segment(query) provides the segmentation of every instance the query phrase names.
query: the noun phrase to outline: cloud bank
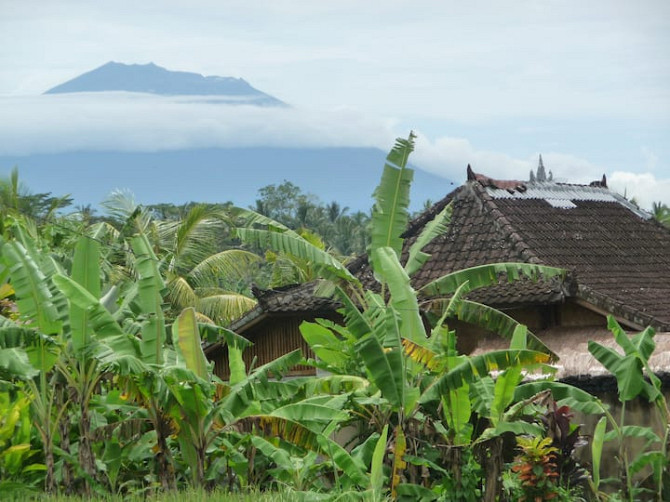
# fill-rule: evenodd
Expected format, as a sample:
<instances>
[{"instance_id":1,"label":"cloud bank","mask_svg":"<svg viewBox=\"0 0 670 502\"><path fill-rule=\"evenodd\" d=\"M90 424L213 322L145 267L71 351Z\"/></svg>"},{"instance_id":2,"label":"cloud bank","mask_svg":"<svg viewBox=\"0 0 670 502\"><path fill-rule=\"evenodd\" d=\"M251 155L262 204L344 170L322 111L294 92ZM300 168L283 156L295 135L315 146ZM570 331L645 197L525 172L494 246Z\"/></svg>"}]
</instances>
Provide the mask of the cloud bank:
<instances>
[{"instance_id":1,"label":"cloud bank","mask_svg":"<svg viewBox=\"0 0 670 502\"><path fill-rule=\"evenodd\" d=\"M170 97L117 92L68 95L50 95L0 98L3 119L0 123L0 156L16 156L77 151L141 151L146 152L201 148L280 147L295 148L346 147L375 147L386 151L397 136L407 136L407 130L399 130L395 120L373 117L356 110L344 108L327 110L307 111L295 108L264 108L255 106L222 104L198 97ZM527 179L531 169L537 168L538 154L534 153L522 159L505 153L480 149L466 138L448 137L430 138L418 131L416 146L412 159L414 165L458 183L464 180L468 163L476 171L498 179ZM554 173L556 180L573 183L586 183L600 179L606 172L611 187L637 200L644 207L649 208L654 201L661 201L670 204L670 179L658 179L654 174L619 171L608 173L606 168L579 157L559 152L543 152L544 165ZM649 172L661 161L652 151L642 148L641 159Z\"/></svg>"},{"instance_id":2,"label":"cloud bank","mask_svg":"<svg viewBox=\"0 0 670 502\"><path fill-rule=\"evenodd\" d=\"M220 104L201 97L181 97L177 98L120 92L104 93L79 93L75 95L48 95L29 97L0 98L0 106L3 110L3 119L0 123L0 155L21 155L85 150L160 151L190 148L272 146L374 146L388 144L394 139L390 130L391 122L371 118L360 113L345 109L323 112L311 112L295 109Z\"/></svg>"},{"instance_id":3,"label":"cloud bank","mask_svg":"<svg viewBox=\"0 0 670 502\"><path fill-rule=\"evenodd\" d=\"M670 179L659 179L653 174L648 172L644 173L638 173L615 171L608 180L609 186L618 192L626 195L629 199L634 198L640 206L649 210L654 202L661 202L670 206Z\"/></svg>"}]
</instances>

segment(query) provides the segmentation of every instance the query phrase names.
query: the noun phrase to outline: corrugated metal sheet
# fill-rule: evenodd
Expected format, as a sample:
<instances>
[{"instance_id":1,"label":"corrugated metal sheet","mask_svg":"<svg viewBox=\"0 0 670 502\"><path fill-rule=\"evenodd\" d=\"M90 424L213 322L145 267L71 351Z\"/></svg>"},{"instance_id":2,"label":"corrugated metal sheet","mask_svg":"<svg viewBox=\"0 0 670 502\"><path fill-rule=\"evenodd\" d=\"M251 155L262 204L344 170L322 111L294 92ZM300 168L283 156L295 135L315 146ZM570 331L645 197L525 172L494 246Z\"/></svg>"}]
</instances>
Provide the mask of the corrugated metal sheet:
<instances>
[{"instance_id":1,"label":"corrugated metal sheet","mask_svg":"<svg viewBox=\"0 0 670 502\"><path fill-rule=\"evenodd\" d=\"M544 199L552 206L558 208L568 209L577 207L571 200L567 199Z\"/></svg>"},{"instance_id":2,"label":"corrugated metal sheet","mask_svg":"<svg viewBox=\"0 0 670 502\"><path fill-rule=\"evenodd\" d=\"M576 207L573 201L590 201L619 203L643 219L649 219L652 215L637 207L621 196L603 187L554 183L526 183L526 191L511 191L489 187L485 188L487 192L493 199L543 199L554 207L568 209Z\"/></svg>"}]
</instances>

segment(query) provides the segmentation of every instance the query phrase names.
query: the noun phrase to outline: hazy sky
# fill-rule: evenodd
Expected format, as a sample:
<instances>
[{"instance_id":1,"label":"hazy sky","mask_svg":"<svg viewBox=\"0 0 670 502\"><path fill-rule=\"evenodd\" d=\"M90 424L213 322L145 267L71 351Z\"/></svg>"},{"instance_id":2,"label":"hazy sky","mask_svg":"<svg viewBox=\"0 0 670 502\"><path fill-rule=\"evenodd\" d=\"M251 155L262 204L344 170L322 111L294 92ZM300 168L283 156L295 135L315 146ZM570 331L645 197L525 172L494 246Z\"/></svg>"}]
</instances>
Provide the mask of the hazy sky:
<instances>
[{"instance_id":1,"label":"hazy sky","mask_svg":"<svg viewBox=\"0 0 670 502\"><path fill-rule=\"evenodd\" d=\"M654 200L670 200L670 1L604 1L357 1L153 0L116 2L0 0L0 155L83 148L166 149L175 147L260 144L377 146L387 151L394 137L415 129L420 135L413 161L424 168L461 182L468 162L478 171L499 177L525 178L540 153L557 178L575 182L591 181L606 172L611 185L648 205ZM116 95L103 99L91 97L39 96L45 90L112 60L127 63L155 63L168 69L238 77L294 106L286 110L253 110L163 99L142 99Z\"/></svg>"}]
</instances>

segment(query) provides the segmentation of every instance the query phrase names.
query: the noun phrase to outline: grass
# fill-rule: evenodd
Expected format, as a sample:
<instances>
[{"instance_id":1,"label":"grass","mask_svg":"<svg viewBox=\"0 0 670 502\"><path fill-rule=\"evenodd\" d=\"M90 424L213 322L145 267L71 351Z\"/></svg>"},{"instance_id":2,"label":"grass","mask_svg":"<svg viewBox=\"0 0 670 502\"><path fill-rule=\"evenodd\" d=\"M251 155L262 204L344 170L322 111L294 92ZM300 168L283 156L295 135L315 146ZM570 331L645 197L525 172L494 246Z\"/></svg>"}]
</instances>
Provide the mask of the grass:
<instances>
[{"instance_id":1,"label":"grass","mask_svg":"<svg viewBox=\"0 0 670 502\"><path fill-rule=\"evenodd\" d=\"M115 495L95 496L88 498L79 496L51 495L40 494L29 496L25 495L6 498L1 492L0 499L18 502L38 501L51 502L81 502L93 500L107 502L215 502L288 502L295 500L290 494L266 492L232 493L223 491L187 490L183 491L146 496L140 494L134 495Z\"/></svg>"}]
</instances>

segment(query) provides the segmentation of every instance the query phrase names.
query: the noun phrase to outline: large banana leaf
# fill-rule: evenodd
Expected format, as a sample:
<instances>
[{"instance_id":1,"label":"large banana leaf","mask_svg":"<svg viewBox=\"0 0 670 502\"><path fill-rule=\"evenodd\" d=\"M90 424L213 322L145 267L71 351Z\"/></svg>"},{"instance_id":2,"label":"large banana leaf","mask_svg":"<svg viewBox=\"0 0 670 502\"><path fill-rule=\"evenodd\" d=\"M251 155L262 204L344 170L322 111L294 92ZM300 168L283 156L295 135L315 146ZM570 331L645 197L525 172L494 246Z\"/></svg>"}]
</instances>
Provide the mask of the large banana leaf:
<instances>
[{"instance_id":1,"label":"large banana leaf","mask_svg":"<svg viewBox=\"0 0 670 502\"><path fill-rule=\"evenodd\" d=\"M238 228L241 226L246 228L259 227L257 226L265 227L269 230L284 232L289 235L299 237L299 234L281 223L257 212L247 209L237 207L232 209L231 213L238 221Z\"/></svg>"},{"instance_id":2,"label":"large banana leaf","mask_svg":"<svg viewBox=\"0 0 670 502\"><path fill-rule=\"evenodd\" d=\"M642 393L651 402L660 396L661 382L649 367L648 361L655 348L655 343L653 339L654 329L648 328L631 338L626 333L612 316L608 316L608 328L612 331L615 341L624 350L624 356L612 349L590 340L588 347L591 354L616 377L620 399L626 401L633 399Z\"/></svg>"},{"instance_id":3,"label":"large banana leaf","mask_svg":"<svg viewBox=\"0 0 670 502\"><path fill-rule=\"evenodd\" d=\"M31 365L27 354L23 348L15 347L13 348L0 348L0 380L5 379L12 379L17 378L23 380L29 380L38 374L38 370Z\"/></svg>"},{"instance_id":4,"label":"large banana leaf","mask_svg":"<svg viewBox=\"0 0 670 502\"><path fill-rule=\"evenodd\" d=\"M408 158L414 147L414 137L411 133L408 139L397 139L394 147L388 155L380 182L373 195L375 199L371 220L371 241L368 252L373 270L377 270L376 258L373 254L375 250L382 247L391 247L399 258L402 250L403 240L401 236L406 229L409 219L408 211L410 186L413 176L413 170L406 168Z\"/></svg>"},{"instance_id":5,"label":"large banana leaf","mask_svg":"<svg viewBox=\"0 0 670 502\"><path fill-rule=\"evenodd\" d=\"M267 457L272 460L277 467L283 471L288 472L295 470L296 466L288 450L282 447L284 445L277 445L258 434L251 434L250 440L254 447L256 448Z\"/></svg>"},{"instance_id":6,"label":"large banana leaf","mask_svg":"<svg viewBox=\"0 0 670 502\"><path fill-rule=\"evenodd\" d=\"M207 361L202 349L200 334L196 320L195 309L186 307L174 322L172 329L173 342L186 367L192 371L200 378L206 381L209 381L209 373Z\"/></svg>"},{"instance_id":7,"label":"large banana leaf","mask_svg":"<svg viewBox=\"0 0 670 502\"><path fill-rule=\"evenodd\" d=\"M383 474L384 459L387 447L388 424L386 424L383 429L375 447L372 458L370 478L370 483L373 494L373 501L382 500L384 473Z\"/></svg>"},{"instance_id":8,"label":"large banana leaf","mask_svg":"<svg viewBox=\"0 0 670 502\"><path fill-rule=\"evenodd\" d=\"M525 326L501 311L483 304L463 299L453 308L453 315L458 319L465 322L479 326L504 338L511 340L517 330ZM558 358L555 353L548 348L538 337L528 330L526 331L527 347L530 349L539 351L550 355L552 361L556 361ZM437 300L432 302L433 307L440 308L443 302Z\"/></svg>"},{"instance_id":9,"label":"large banana leaf","mask_svg":"<svg viewBox=\"0 0 670 502\"><path fill-rule=\"evenodd\" d=\"M402 343L405 353L409 359L432 371L439 371L444 363L444 358L440 355L429 348L411 341L403 338Z\"/></svg>"},{"instance_id":10,"label":"large banana leaf","mask_svg":"<svg viewBox=\"0 0 670 502\"><path fill-rule=\"evenodd\" d=\"M279 439L309 451L317 452L331 459L340 470L360 488L365 488L369 483L369 479L365 472L365 468L360 462L334 441L325 436L306 427L299 421L283 418L273 414L248 417L244 421L252 421L256 426L256 432L251 438L252 443L281 466L288 469L293 469L292 461L288 458L287 448L278 448L274 443Z\"/></svg>"},{"instance_id":11,"label":"large banana leaf","mask_svg":"<svg viewBox=\"0 0 670 502\"><path fill-rule=\"evenodd\" d=\"M345 411L329 406L302 401L303 402L293 403L277 408L270 415L301 423L304 426L315 432L321 433L332 421L341 422L349 418L349 414Z\"/></svg>"},{"instance_id":12,"label":"large banana leaf","mask_svg":"<svg viewBox=\"0 0 670 502\"><path fill-rule=\"evenodd\" d=\"M346 325L350 333L356 338L360 338L372 332L373 328L368 321L368 320L361 312L356 305L342 289L338 287L336 290L336 297L342 302L343 306L342 312L344 316Z\"/></svg>"},{"instance_id":13,"label":"large banana leaf","mask_svg":"<svg viewBox=\"0 0 670 502\"><path fill-rule=\"evenodd\" d=\"M477 266L456 271L445 275L423 286L419 291L423 295L431 296L450 295L464 282L468 280L471 290L499 284L500 276L504 274L510 283L525 277L534 280L541 278L547 279L558 276L565 276L565 270L553 267L524 263L498 263Z\"/></svg>"},{"instance_id":14,"label":"large banana leaf","mask_svg":"<svg viewBox=\"0 0 670 502\"><path fill-rule=\"evenodd\" d=\"M501 421L508 406L513 402L515 390L522 378L521 370L521 366L512 366L497 377L494 387L494 397L491 404L490 417L492 423L494 427Z\"/></svg>"},{"instance_id":15,"label":"large banana leaf","mask_svg":"<svg viewBox=\"0 0 670 502\"><path fill-rule=\"evenodd\" d=\"M600 484L600 469L604 439L607 423L607 418L603 416L598 422L594 430L591 450L593 481L596 493L598 492Z\"/></svg>"},{"instance_id":16,"label":"large banana leaf","mask_svg":"<svg viewBox=\"0 0 670 502\"><path fill-rule=\"evenodd\" d=\"M162 296L165 285L158 268L158 261L146 236L142 234L132 238L131 244L136 260L135 265L139 276L138 287L138 297L142 313L148 318L143 322L141 348L143 361L152 364L163 364L163 347L166 337L165 322L162 305L163 301Z\"/></svg>"},{"instance_id":17,"label":"large banana leaf","mask_svg":"<svg viewBox=\"0 0 670 502\"><path fill-rule=\"evenodd\" d=\"M393 249L389 247L380 247L373 251L377 265L375 272L380 281L388 286L391 295L389 306L400 316L400 326L402 337L421 343L425 341L426 334L420 313L416 294L410 283L410 279L406 272L401 265L399 260Z\"/></svg>"},{"instance_id":18,"label":"large banana leaf","mask_svg":"<svg viewBox=\"0 0 670 502\"><path fill-rule=\"evenodd\" d=\"M456 389L488 374L493 371L501 371L513 366L533 366L546 363L550 360L548 355L540 352L528 350L499 350L468 358L463 362L435 380L423 394L420 401L424 403L437 400L451 389Z\"/></svg>"},{"instance_id":19,"label":"large banana leaf","mask_svg":"<svg viewBox=\"0 0 670 502\"><path fill-rule=\"evenodd\" d=\"M648 387L652 394L655 394L653 387L648 384L645 380L643 370L643 364L635 354L630 354L623 356L614 350L589 339L588 346L589 352L616 377L620 401L628 401L633 399L639 395Z\"/></svg>"},{"instance_id":20,"label":"large banana leaf","mask_svg":"<svg viewBox=\"0 0 670 502\"><path fill-rule=\"evenodd\" d=\"M340 368L347 365L346 343L335 336L331 330L319 324L303 321L300 326L301 335L320 360L329 365Z\"/></svg>"},{"instance_id":21,"label":"large banana leaf","mask_svg":"<svg viewBox=\"0 0 670 502\"><path fill-rule=\"evenodd\" d=\"M489 427L482 432L475 442L475 444L478 444L499 436L505 433L510 432L517 436L521 435L537 437L540 437L546 433L545 429L539 425L523 421L524 420L511 421L513 422L502 421L498 423L493 427Z\"/></svg>"},{"instance_id":22,"label":"large banana leaf","mask_svg":"<svg viewBox=\"0 0 670 502\"><path fill-rule=\"evenodd\" d=\"M26 327L11 320L0 316L0 349L6 349L15 348L24 349L32 366L45 374L53 368L59 356L61 347L57 338L44 334L39 331Z\"/></svg>"},{"instance_id":23,"label":"large banana leaf","mask_svg":"<svg viewBox=\"0 0 670 502\"><path fill-rule=\"evenodd\" d=\"M446 417L452 443L457 446L470 444L473 428L470 419L472 412L472 405L469 393L469 387L467 384L457 389L449 390L443 398L443 411Z\"/></svg>"},{"instance_id":24,"label":"large banana leaf","mask_svg":"<svg viewBox=\"0 0 670 502\"><path fill-rule=\"evenodd\" d=\"M608 328L613 333L615 341L624 351L623 357L614 351L594 342L589 342L589 350L606 368L616 376L621 399L625 401L633 398L641 393L650 401L657 399L660 395L661 382L649 366L649 359L656 346L653 338L655 334L654 330L649 327L630 338L613 317L608 315Z\"/></svg>"},{"instance_id":25,"label":"large banana leaf","mask_svg":"<svg viewBox=\"0 0 670 502\"><path fill-rule=\"evenodd\" d=\"M535 382L523 383L516 388L514 398L515 401L521 401L531 398L544 391L550 390L553 397L560 405L567 405L576 410L586 414L603 414L606 410L605 406L599 399L585 391L571 385L558 382L548 381L539 381Z\"/></svg>"},{"instance_id":26,"label":"large banana leaf","mask_svg":"<svg viewBox=\"0 0 670 502\"><path fill-rule=\"evenodd\" d=\"M495 382L492 377L488 376L473 381L470 385L470 395L472 408L475 412L484 417L489 415L495 395Z\"/></svg>"},{"instance_id":27,"label":"large banana leaf","mask_svg":"<svg viewBox=\"0 0 670 502\"><path fill-rule=\"evenodd\" d=\"M78 241L75 247L72 269L72 279L81 285L96 298L100 298L100 268L99 263L100 245L96 240L83 236ZM88 323L88 317L86 311L74 303L70 303L70 326L72 347L76 354L83 351L92 343Z\"/></svg>"},{"instance_id":28,"label":"large banana leaf","mask_svg":"<svg viewBox=\"0 0 670 502\"><path fill-rule=\"evenodd\" d=\"M359 488L366 488L370 482L369 478L366 474L365 466L355 457L348 452L337 443L323 435L318 435L317 438L321 453L332 459L336 466L341 469L343 474L353 481Z\"/></svg>"},{"instance_id":29,"label":"large banana leaf","mask_svg":"<svg viewBox=\"0 0 670 502\"><path fill-rule=\"evenodd\" d=\"M277 378L280 377L302 361L302 354L300 350L295 350L257 368L240 381L231 387L230 391L221 401L221 409L227 421L231 422L237 418L245 415L246 411L260 398L259 393L277 391L272 386L266 387L271 377ZM276 393L267 398L275 397Z\"/></svg>"},{"instance_id":30,"label":"large banana leaf","mask_svg":"<svg viewBox=\"0 0 670 502\"><path fill-rule=\"evenodd\" d=\"M386 337L386 341L398 338L397 344L389 346L381 343L385 339L372 333L358 340L355 346L364 363L370 380L381 392L383 397L387 399L395 409L404 407L405 383L405 363L402 347L398 335ZM390 331L398 331L397 321L392 310L387 312L387 325Z\"/></svg>"},{"instance_id":31,"label":"large banana leaf","mask_svg":"<svg viewBox=\"0 0 670 502\"><path fill-rule=\"evenodd\" d=\"M26 322L46 334L55 334L60 333L62 326L57 309L53 301L53 296L49 290L46 277L23 245L16 241L12 241L2 245L2 256L9 269L12 284L15 291L17 305L21 316Z\"/></svg>"},{"instance_id":32,"label":"large banana leaf","mask_svg":"<svg viewBox=\"0 0 670 502\"><path fill-rule=\"evenodd\" d=\"M125 334L113 317L91 293L75 281L65 275L55 275L52 280L68 299L72 303L83 309L87 315L91 326L96 335L96 340L106 345L114 353L118 356L138 356L138 348L134 339Z\"/></svg>"},{"instance_id":33,"label":"large banana leaf","mask_svg":"<svg viewBox=\"0 0 670 502\"><path fill-rule=\"evenodd\" d=\"M424 247L432 241L438 236L446 233L451 220L452 208L451 202L432 220L426 224L417 238L410 248L405 270L410 277L423 266L430 256L430 255L422 251Z\"/></svg>"}]
</instances>

